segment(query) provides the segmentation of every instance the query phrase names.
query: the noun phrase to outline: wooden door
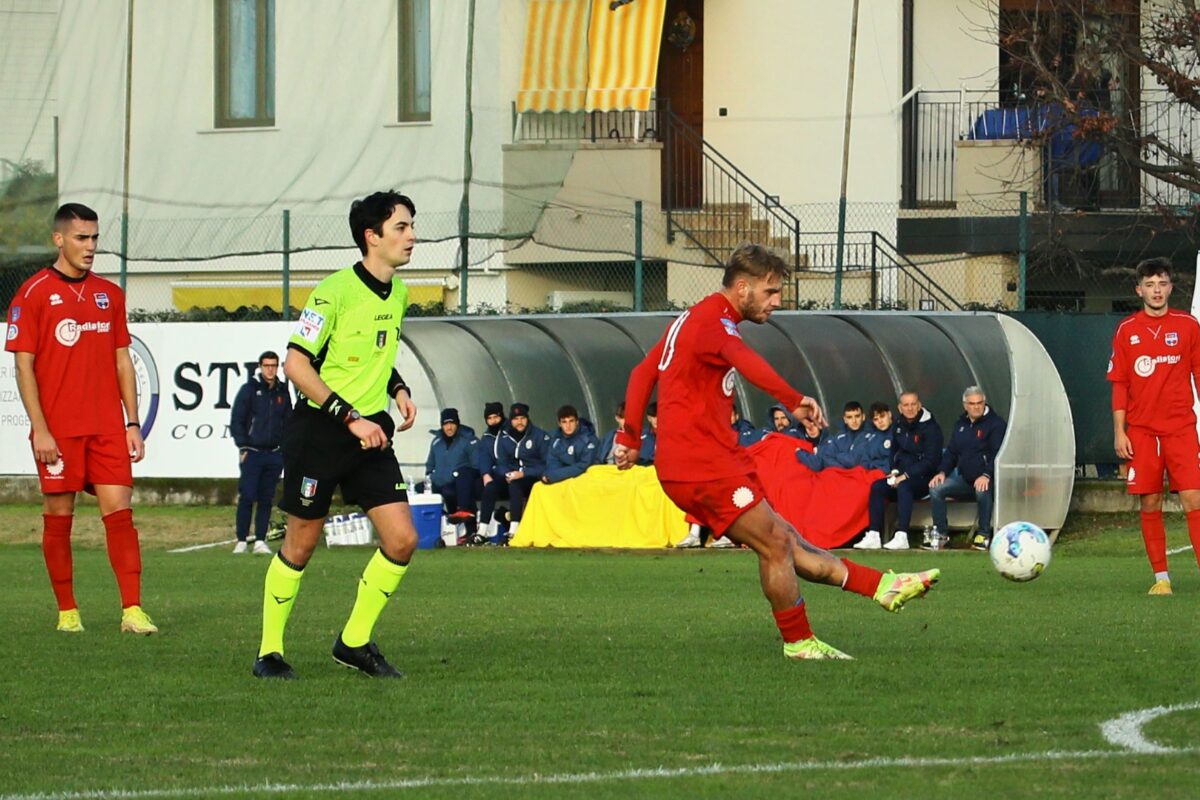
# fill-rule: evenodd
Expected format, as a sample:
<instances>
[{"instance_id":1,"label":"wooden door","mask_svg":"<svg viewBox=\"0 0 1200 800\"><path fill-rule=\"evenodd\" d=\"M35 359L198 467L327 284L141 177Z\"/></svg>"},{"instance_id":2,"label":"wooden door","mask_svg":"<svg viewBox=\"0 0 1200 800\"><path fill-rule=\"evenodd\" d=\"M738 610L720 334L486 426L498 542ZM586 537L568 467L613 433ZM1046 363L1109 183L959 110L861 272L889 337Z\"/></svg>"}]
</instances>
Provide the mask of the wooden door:
<instances>
[{"instance_id":1,"label":"wooden door","mask_svg":"<svg viewBox=\"0 0 1200 800\"><path fill-rule=\"evenodd\" d=\"M670 124L659 124L665 136L662 165L663 203L668 208L699 208L703 202L703 162L700 144L703 136L703 0L668 0L665 13L658 71L656 94L660 107L668 103L671 110L691 131L680 131Z\"/></svg>"}]
</instances>

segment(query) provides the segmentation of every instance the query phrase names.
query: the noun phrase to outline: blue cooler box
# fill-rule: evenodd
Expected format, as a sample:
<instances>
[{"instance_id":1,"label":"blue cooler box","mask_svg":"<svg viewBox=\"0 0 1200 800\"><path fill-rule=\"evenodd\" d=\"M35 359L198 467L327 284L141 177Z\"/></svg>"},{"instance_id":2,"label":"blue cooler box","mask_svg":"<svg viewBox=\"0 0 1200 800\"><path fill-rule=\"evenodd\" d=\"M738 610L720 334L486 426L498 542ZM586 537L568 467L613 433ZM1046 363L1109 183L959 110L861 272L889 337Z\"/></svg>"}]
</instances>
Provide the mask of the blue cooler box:
<instances>
[{"instance_id":1,"label":"blue cooler box","mask_svg":"<svg viewBox=\"0 0 1200 800\"><path fill-rule=\"evenodd\" d=\"M443 515L442 498L440 494L409 494L408 499L411 508L411 512L418 536L418 549L431 549L436 547L441 540L442 519Z\"/></svg>"}]
</instances>

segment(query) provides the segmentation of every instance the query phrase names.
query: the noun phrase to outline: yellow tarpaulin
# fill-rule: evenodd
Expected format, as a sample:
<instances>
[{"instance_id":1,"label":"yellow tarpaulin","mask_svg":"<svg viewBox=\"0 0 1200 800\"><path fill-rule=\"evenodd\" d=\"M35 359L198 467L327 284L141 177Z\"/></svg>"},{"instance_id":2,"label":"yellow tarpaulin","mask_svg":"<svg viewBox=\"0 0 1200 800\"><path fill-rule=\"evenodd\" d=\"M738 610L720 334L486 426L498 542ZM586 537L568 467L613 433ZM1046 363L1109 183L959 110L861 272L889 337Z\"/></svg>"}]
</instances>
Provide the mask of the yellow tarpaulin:
<instances>
[{"instance_id":1,"label":"yellow tarpaulin","mask_svg":"<svg viewBox=\"0 0 1200 800\"><path fill-rule=\"evenodd\" d=\"M552 547L575 548L600 547L635 548L660 548L672 546L687 536L688 527L683 514L663 492L653 467L635 467L626 471L618 471L614 465L592 466L581 476L555 484L539 484L534 487L516 536L509 544L515 547Z\"/></svg>"}]
</instances>

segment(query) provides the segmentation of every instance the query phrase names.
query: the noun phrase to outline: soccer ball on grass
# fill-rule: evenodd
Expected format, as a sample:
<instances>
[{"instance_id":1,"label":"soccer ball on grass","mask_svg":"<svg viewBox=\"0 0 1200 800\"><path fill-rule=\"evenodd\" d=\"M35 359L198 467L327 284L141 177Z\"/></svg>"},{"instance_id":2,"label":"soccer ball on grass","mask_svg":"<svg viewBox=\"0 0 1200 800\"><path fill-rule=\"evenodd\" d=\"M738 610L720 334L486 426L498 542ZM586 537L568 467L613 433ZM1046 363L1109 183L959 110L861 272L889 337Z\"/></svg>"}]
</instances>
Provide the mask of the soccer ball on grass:
<instances>
[{"instance_id":1,"label":"soccer ball on grass","mask_svg":"<svg viewBox=\"0 0 1200 800\"><path fill-rule=\"evenodd\" d=\"M1019 521L1007 524L993 536L989 550L991 559L998 572L1006 579L1017 582L1031 581L1040 575L1051 562L1051 544L1048 535L1038 526L1028 522Z\"/></svg>"}]
</instances>

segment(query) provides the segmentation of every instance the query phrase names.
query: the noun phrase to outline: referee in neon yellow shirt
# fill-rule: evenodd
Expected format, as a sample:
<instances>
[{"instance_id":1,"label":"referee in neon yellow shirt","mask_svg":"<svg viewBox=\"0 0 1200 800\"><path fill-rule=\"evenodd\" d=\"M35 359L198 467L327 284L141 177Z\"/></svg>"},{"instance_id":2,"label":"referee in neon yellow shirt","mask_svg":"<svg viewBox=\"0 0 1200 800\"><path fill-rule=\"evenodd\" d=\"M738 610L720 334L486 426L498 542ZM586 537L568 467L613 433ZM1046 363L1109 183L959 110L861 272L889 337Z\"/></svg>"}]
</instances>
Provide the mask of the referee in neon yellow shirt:
<instances>
[{"instance_id":1,"label":"referee in neon yellow shirt","mask_svg":"<svg viewBox=\"0 0 1200 800\"><path fill-rule=\"evenodd\" d=\"M408 388L394 367L408 297L406 285L394 276L397 268L409 263L416 240L413 225L415 206L407 196L391 191L375 193L351 204L349 218L352 235L363 256L362 260L325 278L312 292L289 341L284 371L301 396L283 434L284 478L282 508L288 515L284 543L270 563L265 580L262 639L252 673L259 678L291 679L297 676L284 658L284 631L307 564L319 540L334 490L340 485L347 502L361 505L379 534L380 546L363 570L351 616L333 644L334 661L373 677L402 678L371 639L374 625L405 574L418 541L405 488L391 442L395 426L387 408L393 399L402 415L401 432L413 426L417 413Z\"/></svg>"}]
</instances>

